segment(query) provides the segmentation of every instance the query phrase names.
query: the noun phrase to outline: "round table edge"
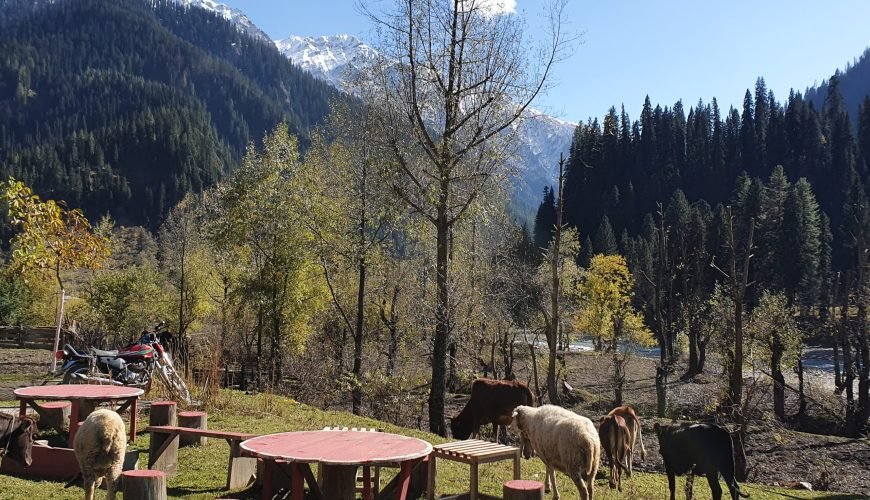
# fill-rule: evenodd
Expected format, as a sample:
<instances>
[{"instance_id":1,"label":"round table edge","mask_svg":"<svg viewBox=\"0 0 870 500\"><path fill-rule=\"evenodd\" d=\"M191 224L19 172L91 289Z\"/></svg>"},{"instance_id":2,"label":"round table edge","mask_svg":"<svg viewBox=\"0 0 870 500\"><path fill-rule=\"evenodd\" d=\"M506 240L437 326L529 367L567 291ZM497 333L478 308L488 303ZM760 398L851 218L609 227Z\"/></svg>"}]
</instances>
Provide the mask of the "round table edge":
<instances>
[{"instance_id":1,"label":"round table edge","mask_svg":"<svg viewBox=\"0 0 870 500\"><path fill-rule=\"evenodd\" d=\"M433 447L431 443L418 438L413 438L409 436L402 436L418 440L427 445L423 452L409 454L399 457L392 457L382 460L350 461L324 460L292 459L285 456L255 451L245 446L245 442L267 436L268 435L258 436L242 442L239 445L242 450L251 455L260 458L285 461L289 463L318 463L328 465L382 465L405 462L425 457L431 454ZM329 432L327 431L312 431L315 432ZM312 432L310 431L301 431L304 432Z\"/></svg>"},{"instance_id":2,"label":"round table edge","mask_svg":"<svg viewBox=\"0 0 870 500\"><path fill-rule=\"evenodd\" d=\"M129 395L121 395L107 396L103 395L85 396L68 396L54 395L50 396L42 395L19 395L18 391L22 389L26 389L34 387L42 387L40 386L29 386L13 390L13 394L17 400L27 399L36 400L56 400L60 401L83 400L113 400L135 398L141 397L144 393L144 390L139 388L130 388L131 391L139 391L135 394Z\"/></svg>"}]
</instances>

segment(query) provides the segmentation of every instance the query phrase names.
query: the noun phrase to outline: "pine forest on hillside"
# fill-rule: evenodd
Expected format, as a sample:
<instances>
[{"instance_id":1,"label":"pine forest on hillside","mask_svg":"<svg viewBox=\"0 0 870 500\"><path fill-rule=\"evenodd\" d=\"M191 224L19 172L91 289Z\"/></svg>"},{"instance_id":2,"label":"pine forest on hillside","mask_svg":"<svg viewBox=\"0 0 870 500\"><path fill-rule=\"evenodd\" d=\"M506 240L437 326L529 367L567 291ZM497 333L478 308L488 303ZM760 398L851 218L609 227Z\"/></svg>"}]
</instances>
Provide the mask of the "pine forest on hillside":
<instances>
[{"instance_id":1,"label":"pine forest on hillside","mask_svg":"<svg viewBox=\"0 0 870 500\"><path fill-rule=\"evenodd\" d=\"M292 132L304 139L312 126L323 121L329 110L329 100L337 95L333 89L294 67L272 44L243 35L232 24L205 10L183 7L173 1L122 0L115 2L88 0L43 4L25 0L10 0L0 7L0 174L23 179L41 193L83 208L91 218L108 213L126 225L144 225L155 230L171 208L189 192L200 192L237 167L249 143L258 141L279 123L288 123Z\"/></svg>"},{"instance_id":2,"label":"pine forest on hillside","mask_svg":"<svg viewBox=\"0 0 870 500\"><path fill-rule=\"evenodd\" d=\"M718 101L656 105L647 96L634 119L624 106L578 124L567 152L546 151L559 160L532 222L515 213L518 145L531 149L522 127L581 40L568 32L564 2L556 0L542 32L532 31L520 13L494 15L488 2L392 1L357 12L377 28L365 63L348 64L341 91L297 66L239 11L210 1L140 0L0 0L0 326L64 325L76 347L119 348L165 320L176 365L208 410L227 411L225 385L267 414L274 393L325 411L343 411L448 437L477 377L521 381L540 403L559 405L595 420L615 406L629 404L640 413L651 451L641 470L660 479L664 466L652 426L679 420L725 425L733 438L737 480L778 486L806 482L838 499L870 494L870 322L870 51L817 87L776 97L760 76L737 108L722 109ZM1 348L0 401L25 382L17 358L27 350ZM542 115L551 135L533 144L565 142L567 123Z\"/></svg>"}]
</instances>

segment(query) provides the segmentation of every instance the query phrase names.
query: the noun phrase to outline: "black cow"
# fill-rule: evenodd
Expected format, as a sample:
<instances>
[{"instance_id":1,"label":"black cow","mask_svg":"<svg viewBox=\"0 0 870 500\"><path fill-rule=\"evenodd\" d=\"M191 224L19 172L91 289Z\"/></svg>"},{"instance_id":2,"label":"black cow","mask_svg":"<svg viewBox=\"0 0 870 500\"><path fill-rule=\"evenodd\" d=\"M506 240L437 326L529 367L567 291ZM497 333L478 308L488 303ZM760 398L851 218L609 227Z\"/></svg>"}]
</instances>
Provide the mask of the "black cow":
<instances>
[{"instance_id":1,"label":"black cow","mask_svg":"<svg viewBox=\"0 0 870 500\"><path fill-rule=\"evenodd\" d=\"M713 500L721 500L722 490L719 484L719 474L723 478L729 490L732 500L738 500L738 496L749 497L741 492L734 476L734 461L733 444L729 432L720 426L709 424L698 424L686 426L672 425L662 425L655 423L654 428L659 441L659 450L664 462L669 484L671 500L675 500L675 476L688 473L705 475L710 486Z\"/></svg>"},{"instance_id":2,"label":"black cow","mask_svg":"<svg viewBox=\"0 0 870 500\"><path fill-rule=\"evenodd\" d=\"M34 418L28 416L24 417L17 417L4 413L0 413L0 453L5 457L17 462L25 467L29 467L32 462L32 448L35 434L37 430L36 422Z\"/></svg>"}]
</instances>

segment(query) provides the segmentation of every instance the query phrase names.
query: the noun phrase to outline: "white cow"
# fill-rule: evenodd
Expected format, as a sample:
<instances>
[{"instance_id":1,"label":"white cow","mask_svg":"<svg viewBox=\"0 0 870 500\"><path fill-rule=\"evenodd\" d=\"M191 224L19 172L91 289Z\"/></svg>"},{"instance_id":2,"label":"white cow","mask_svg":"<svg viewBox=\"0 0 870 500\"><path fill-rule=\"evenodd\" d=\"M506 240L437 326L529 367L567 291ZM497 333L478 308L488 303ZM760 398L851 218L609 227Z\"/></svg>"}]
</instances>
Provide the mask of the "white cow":
<instances>
[{"instance_id":1,"label":"white cow","mask_svg":"<svg viewBox=\"0 0 870 500\"><path fill-rule=\"evenodd\" d=\"M590 420L571 411L554 405L544 405L537 408L522 406L517 407L513 414L512 429L522 437L524 447L530 447L541 459L547 467L545 489L548 494L552 485L555 500L560 498L555 479L555 470L565 473L576 485L581 500L589 500L593 499L594 483L601 456L601 446L598 432Z\"/></svg>"}]
</instances>

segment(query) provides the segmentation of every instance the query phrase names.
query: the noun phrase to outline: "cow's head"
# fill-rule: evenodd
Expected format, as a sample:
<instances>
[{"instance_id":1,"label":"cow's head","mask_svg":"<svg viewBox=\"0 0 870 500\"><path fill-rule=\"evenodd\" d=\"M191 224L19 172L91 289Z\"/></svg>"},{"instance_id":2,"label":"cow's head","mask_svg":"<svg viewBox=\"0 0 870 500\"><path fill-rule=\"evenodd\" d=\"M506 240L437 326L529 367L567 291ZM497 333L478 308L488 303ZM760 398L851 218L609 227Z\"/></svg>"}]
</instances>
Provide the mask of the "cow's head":
<instances>
[{"instance_id":1,"label":"cow's head","mask_svg":"<svg viewBox=\"0 0 870 500\"><path fill-rule=\"evenodd\" d=\"M32 462L32 448L34 440L34 436L37 430L37 425L35 419L28 417L24 417L19 419L17 424L14 425L9 435L7 436L8 444L5 444L6 453L6 457L17 462L25 467L29 467Z\"/></svg>"},{"instance_id":2,"label":"cow's head","mask_svg":"<svg viewBox=\"0 0 870 500\"><path fill-rule=\"evenodd\" d=\"M511 428L512 432L520 437L523 457L527 459L534 457L534 450L525 430L524 411L529 407L519 406L512 412L512 419Z\"/></svg>"},{"instance_id":3,"label":"cow's head","mask_svg":"<svg viewBox=\"0 0 870 500\"><path fill-rule=\"evenodd\" d=\"M463 440L467 439L471 436L472 430L472 424L471 419L461 413L459 415L450 418L451 434L453 438Z\"/></svg>"}]
</instances>

